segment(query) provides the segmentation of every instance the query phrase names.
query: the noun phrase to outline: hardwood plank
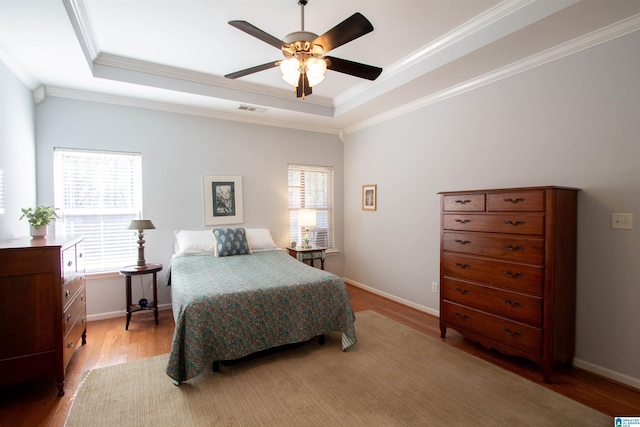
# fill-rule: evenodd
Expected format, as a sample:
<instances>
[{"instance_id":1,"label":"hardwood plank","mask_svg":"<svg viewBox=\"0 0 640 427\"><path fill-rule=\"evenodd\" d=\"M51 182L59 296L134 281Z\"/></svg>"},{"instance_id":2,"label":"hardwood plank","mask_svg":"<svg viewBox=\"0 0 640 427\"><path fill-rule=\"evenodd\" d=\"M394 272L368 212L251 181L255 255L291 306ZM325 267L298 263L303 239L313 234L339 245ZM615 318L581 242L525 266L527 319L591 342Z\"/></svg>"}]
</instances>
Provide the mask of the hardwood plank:
<instances>
[{"instance_id":1,"label":"hardwood plank","mask_svg":"<svg viewBox=\"0 0 640 427\"><path fill-rule=\"evenodd\" d=\"M157 327L151 313L134 315L130 324L129 331L125 331L125 317L92 322L87 325L87 344L79 348L74 355L67 370L65 396L58 398L54 378L28 382L0 387L0 426L22 427L47 426L54 427L63 426L76 392L86 372L92 369L164 354L170 351L174 327L172 311L159 311L159 323ZM640 416L640 391L599 377L579 369L562 369L554 373L551 384L543 384L539 366L525 359L510 357L468 341L453 330L448 330L445 342L455 347L495 364L609 415ZM439 323L436 317L408 307L353 286L348 285L351 301L356 312L370 309L435 338L440 339Z\"/></svg>"}]
</instances>

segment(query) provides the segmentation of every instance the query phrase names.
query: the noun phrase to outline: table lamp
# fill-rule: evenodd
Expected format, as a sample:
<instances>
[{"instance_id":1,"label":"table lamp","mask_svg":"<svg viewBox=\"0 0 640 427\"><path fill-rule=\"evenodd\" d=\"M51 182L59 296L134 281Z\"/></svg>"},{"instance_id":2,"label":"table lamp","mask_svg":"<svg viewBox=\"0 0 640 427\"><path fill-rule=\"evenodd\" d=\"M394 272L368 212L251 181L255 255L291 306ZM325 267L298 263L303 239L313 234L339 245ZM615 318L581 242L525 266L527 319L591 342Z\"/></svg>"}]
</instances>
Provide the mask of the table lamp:
<instances>
[{"instance_id":1,"label":"table lamp","mask_svg":"<svg viewBox=\"0 0 640 427\"><path fill-rule=\"evenodd\" d=\"M299 209L298 212L298 225L304 228L305 232L305 236L303 238L303 243L302 248L310 248L309 242L311 239L309 235L309 227L313 227L317 225L316 214L316 209Z\"/></svg>"},{"instance_id":2,"label":"table lamp","mask_svg":"<svg viewBox=\"0 0 640 427\"><path fill-rule=\"evenodd\" d=\"M137 242L138 246L138 258L136 264L136 269L142 269L146 268L146 262L144 256L144 246L145 240L143 239L144 235L144 230L155 229L155 227L150 220L145 220L141 219L139 220L132 220L128 228L130 230L137 230L138 234L138 238Z\"/></svg>"}]
</instances>

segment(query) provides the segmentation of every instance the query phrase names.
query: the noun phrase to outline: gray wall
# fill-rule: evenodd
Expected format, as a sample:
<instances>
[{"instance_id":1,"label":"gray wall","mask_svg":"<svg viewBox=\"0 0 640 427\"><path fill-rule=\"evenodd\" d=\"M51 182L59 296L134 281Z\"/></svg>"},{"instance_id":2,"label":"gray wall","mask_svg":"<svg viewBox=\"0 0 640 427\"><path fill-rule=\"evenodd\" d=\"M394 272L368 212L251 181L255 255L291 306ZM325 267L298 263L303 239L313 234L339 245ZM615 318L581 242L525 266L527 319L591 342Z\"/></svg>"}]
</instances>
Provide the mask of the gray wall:
<instances>
[{"instance_id":1,"label":"gray wall","mask_svg":"<svg viewBox=\"0 0 640 427\"><path fill-rule=\"evenodd\" d=\"M350 135L345 142L345 278L434 312L439 311L438 294L431 292L431 281L439 281L439 191L446 191L545 185L579 187L577 301L577 365L640 387L640 234L640 50L640 32L624 37ZM363 184L378 184L378 211L361 211L360 190ZM615 230L610 227L612 212L635 213L635 230Z\"/></svg>"},{"instance_id":2,"label":"gray wall","mask_svg":"<svg viewBox=\"0 0 640 427\"><path fill-rule=\"evenodd\" d=\"M270 228L276 243L283 248L287 246L289 225L287 179L287 163L319 164L334 167L336 247L342 249L343 211L343 146L338 136L292 130L135 108L50 97L36 107L37 138L38 201L44 203L53 203L53 147L60 147L141 152L143 161L143 216L153 221L156 229L145 233L145 259L168 266L173 250L173 231L181 229L199 230L209 228L204 225L203 174L243 176L244 227ZM124 280L117 276L102 278L89 278L87 285L87 307L90 320L108 316L124 309ZM338 275L343 275L343 253L327 258L326 269ZM170 305L170 289L164 286L166 268L160 276L159 303ZM134 302L141 297L141 287L134 284ZM150 276L142 276L144 289L149 289Z\"/></svg>"},{"instance_id":3,"label":"gray wall","mask_svg":"<svg viewBox=\"0 0 640 427\"><path fill-rule=\"evenodd\" d=\"M0 215L0 240L7 240L29 234L29 225L26 219L19 221L21 214L21 209L36 205L36 195L34 103L31 92L1 60L0 63L0 169L4 171L5 199L5 213Z\"/></svg>"}]
</instances>

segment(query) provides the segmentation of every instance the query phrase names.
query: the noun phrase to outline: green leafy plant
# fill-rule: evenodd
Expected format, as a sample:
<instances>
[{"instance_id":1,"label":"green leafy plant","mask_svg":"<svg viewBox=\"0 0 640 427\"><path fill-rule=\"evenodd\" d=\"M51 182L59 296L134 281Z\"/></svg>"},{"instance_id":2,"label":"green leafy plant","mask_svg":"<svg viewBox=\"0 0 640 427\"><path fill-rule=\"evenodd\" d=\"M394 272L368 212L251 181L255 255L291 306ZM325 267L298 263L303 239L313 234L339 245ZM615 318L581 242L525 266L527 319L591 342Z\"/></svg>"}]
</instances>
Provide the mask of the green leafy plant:
<instances>
[{"instance_id":1,"label":"green leafy plant","mask_svg":"<svg viewBox=\"0 0 640 427\"><path fill-rule=\"evenodd\" d=\"M56 220L58 216L55 211L59 209L52 206L38 206L34 209L30 207L26 209L21 209L23 214L20 218L20 220L26 217L30 225L34 227L39 228L43 226L46 226L50 223Z\"/></svg>"}]
</instances>

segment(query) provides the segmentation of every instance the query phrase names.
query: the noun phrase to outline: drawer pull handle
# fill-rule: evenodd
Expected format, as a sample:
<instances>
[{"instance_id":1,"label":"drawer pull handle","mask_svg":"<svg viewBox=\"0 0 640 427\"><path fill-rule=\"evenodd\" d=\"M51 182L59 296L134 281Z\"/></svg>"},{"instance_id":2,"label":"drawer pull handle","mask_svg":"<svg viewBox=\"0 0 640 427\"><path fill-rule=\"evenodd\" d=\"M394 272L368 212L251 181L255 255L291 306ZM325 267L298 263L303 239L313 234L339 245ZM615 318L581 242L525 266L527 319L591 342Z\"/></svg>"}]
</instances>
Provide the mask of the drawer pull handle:
<instances>
[{"instance_id":1,"label":"drawer pull handle","mask_svg":"<svg viewBox=\"0 0 640 427\"><path fill-rule=\"evenodd\" d=\"M467 314L462 314L458 312L455 312L455 315L465 320L470 319L470 316L466 315Z\"/></svg>"},{"instance_id":2,"label":"drawer pull handle","mask_svg":"<svg viewBox=\"0 0 640 427\"><path fill-rule=\"evenodd\" d=\"M72 261L68 261L67 266L69 267L73 266L73 262Z\"/></svg>"},{"instance_id":3,"label":"drawer pull handle","mask_svg":"<svg viewBox=\"0 0 640 427\"><path fill-rule=\"evenodd\" d=\"M65 291L65 296L68 297L70 296L70 291L68 290Z\"/></svg>"},{"instance_id":4,"label":"drawer pull handle","mask_svg":"<svg viewBox=\"0 0 640 427\"><path fill-rule=\"evenodd\" d=\"M456 200L455 203L462 204L466 204L471 203L471 200L469 199L465 199L467 200Z\"/></svg>"},{"instance_id":5,"label":"drawer pull handle","mask_svg":"<svg viewBox=\"0 0 640 427\"><path fill-rule=\"evenodd\" d=\"M71 314L67 314L66 320L68 321L71 320L71 316L72 318Z\"/></svg>"},{"instance_id":6,"label":"drawer pull handle","mask_svg":"<svg viewBox=\"0 0 640 427\"><path fill-rule=\"evenodd\" d=\"M505 220L504 223L504 224L514 226L524 225L525 223L525 221L518 221L514 222L509 220Z\"/></svg>"},{"instance_id":7,"label":"drawer pull handle","mask_svg":"<svg viewBox=\"0 0 640 427\"><path fill-rule=\"evenodd\" d=\"M525 247L522 245L513 246L508 244L504 244L504 248L509 250L512 251L517 251L524 250Z\"/></svg>"},{"instance_id":8,"label":"drawer pull handle","mask_svg":"<svg viewBox=\"0 0 640 427\"><path fill-rule=\"evenodd\" d=\"M523 307L524 305L524 304L519 302L515 302L515 303L507 299L503 299L503 302L513 307Z\"/></svg>"},{"instance_id":9,"label":"drawer pull handle","mask_svg":"<svg viewBox=\"0 0 640 427\"><path fill-rule=\"evenodd\" d=\"M469 219L463 219L465 220L459 219L455 219L455 222L462 224L466 224L471 222L471 220Z\"/></svg>"},{"instance_id":10,"label":"drawer pull handle","mask_svg":"<svg viewBox=\"0 0 640 427\"><path fill-rule=\"evenodd\" d=\"M462 269L466 269L472 267L469 264L455 263L456 266Z\"/></svg>"},{"instance_id":11,"label":"drawer pull handle","mask_svg":"<svg viewBox=\"0 0 640 427\"><path fill-rule=\"evenodd\" d=\"M470 293L470 290L468 289L464 289L464 290L458 287L457 287L454 289L464 295Z\"/></svg>"},{"instance_id":12,"label":"drawer pull handle","mask_svg":"<svg viewBox=\"0 0 640 427\"><path fill-rule=\"evenodd\" d=\"M503 198L504 202L517 204L517 203L526 201L525 200L525 198L519 198L515 199L507 198Z\"/></svg>"},{"instance_id":13,"label":"drawer pull handle","mask_svg":"<svg viewBox=\"0 0 640 427\"><path fill-rule=\"evenodd\" d=\"M518 331L512 331L508 328L504 327L503 330L505 332L512 336L522 337L523 335L523 333Z\"/></svg>"},{"instance_id":14,"label":"drawer pull handle","mask_svg":"<svg viewBox=\"0 0 640 427\"><path fill-rule=\"evenodd\" d=\"M67 344L67 348L69 348L73 347L73 342L68 342Z\"/></svg>"},{"instance_id":15,"label":"drawer pull handle","mask_svg":"<svg viewBox=\"0 0 640 427\"><path fill-rule=\"evenodd\" d=\"M513 273L507 270L503 270L503 274L504 274L510 277L515 278L519 278L524 277L524 273Z\"/></svg>"},{"instance_id":16,"label":"drawer pull handle","mask_svg":"<svg viewBox=\"0 0 640 427\"><path fill-rule=\"evenodd\" d=\"M85 323L85 317L82 317L81 322L81 323Z\"/></svg>"},{"instance_id":17,"label":"drawer pull handle","mask_svg":"<svg viewBox=\"0 0 640 427\"><path fill-rule=\"evenodd\" d=\"M471 243L472 242L468 240L464 240L464 241L459 239L455 239L455 242L463 245L466 245Z\"/></svg>"},{"instance_id":18,"label":"drawer pull handle","mask_svg":"<svg viewBox=\"0 0 640 427\"><path fill-rule=\"evenodd\" d=\"M78 256L79 258L83 258L83 253L79 253Z\"/></svg>"},{"instance_id":19,"label":"drawer pull handle","mask_svg":"<svg viewBox=\"0 0 640 427\"><path fill-rule=\"evenodd\" d=\"M82 294L80 298L82 302L83 300L84 302L85 298L84 293L83 296Z\"/></svg>"}]
</instances>

